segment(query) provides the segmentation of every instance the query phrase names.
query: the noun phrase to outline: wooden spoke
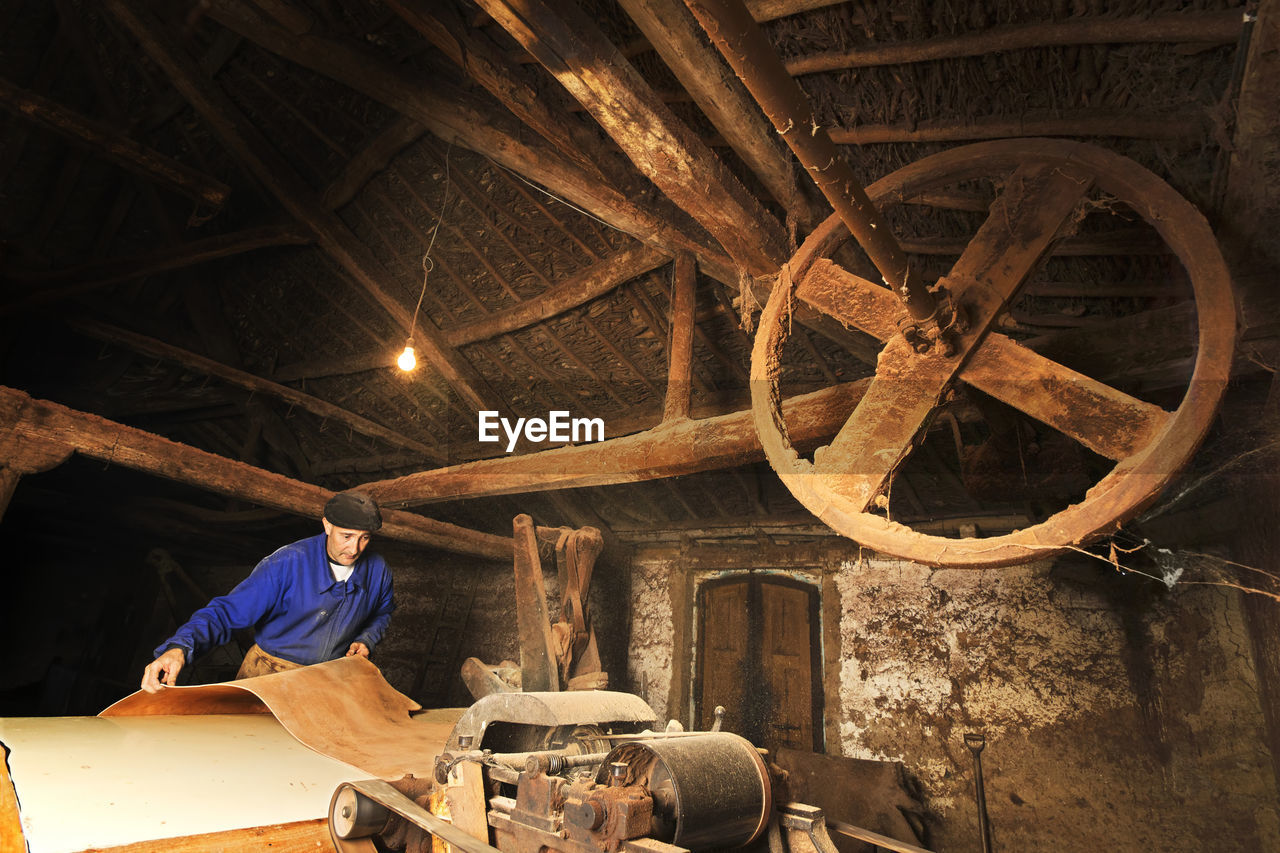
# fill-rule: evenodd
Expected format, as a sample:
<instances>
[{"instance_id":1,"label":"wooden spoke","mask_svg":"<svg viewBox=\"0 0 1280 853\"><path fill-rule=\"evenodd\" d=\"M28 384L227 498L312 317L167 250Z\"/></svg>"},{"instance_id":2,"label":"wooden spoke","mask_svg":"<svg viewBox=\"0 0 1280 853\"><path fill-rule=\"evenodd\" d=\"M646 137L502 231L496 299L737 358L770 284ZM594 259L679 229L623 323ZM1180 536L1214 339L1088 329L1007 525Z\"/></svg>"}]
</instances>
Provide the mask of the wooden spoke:
<instances>
[{"instance_id":1,"label":"wooden spoke","mask_svg":"<svg viewBox=\"0 0 1280 853\"><path fill-rule=\"evenodd\" d=\"M1160 433L1171 417L1170 413L1048 359L1020 345L1003 335L991 334L974 353L961 373L960 378L987 394L1062 432L1096 453L1113 460L1121 460L1140 452Z\"/></svg>"},{"instance_id":2,"label":"wooden spoke","mask_svg":"<svg viewBox=\"0 0 1280 853\"><path fill-rule=\"evenodd\" d=\"M952 288L952 298L963 303L971 315L970 321L986 323L1011 299L1045 253L1092 182L1087 172L1068 163L1050 162L1032 162L1020 166L1008 177L1004 190L992 205L987 219L966 248L946 279ZM982 317L972 316L977 311Z\"/></svg>"},{"instance_id":3,"label":"wooden spoke","mask_svg":"<svg viewBox=\"0 0 1280 853\"><path fill-rule=\"evenodd\" d=\"M815 472L830 475L829 485L848 497L851 504L865 512L895 468L908 456L914 438L937 404L954 370L953 361L938 354L916 354L904 337L897 336L882 350L875 377L867 392L831 444L815 453Z\"/></svg>"},{"instance_id":4,"label":"wooden spoke","mask_svg":"<svg viewBox=\"0 0 1280 853\"><path fill-rule=\"evenodd\" d=\"M848 327L857 328L883 341L887 341L895 333L897 326L896 319L903 313L902 305L888 288L853 274L829 259L823 258L813 263L797 286L794 296L819 312L829 315Z\"/></svg>"}]
</instances>

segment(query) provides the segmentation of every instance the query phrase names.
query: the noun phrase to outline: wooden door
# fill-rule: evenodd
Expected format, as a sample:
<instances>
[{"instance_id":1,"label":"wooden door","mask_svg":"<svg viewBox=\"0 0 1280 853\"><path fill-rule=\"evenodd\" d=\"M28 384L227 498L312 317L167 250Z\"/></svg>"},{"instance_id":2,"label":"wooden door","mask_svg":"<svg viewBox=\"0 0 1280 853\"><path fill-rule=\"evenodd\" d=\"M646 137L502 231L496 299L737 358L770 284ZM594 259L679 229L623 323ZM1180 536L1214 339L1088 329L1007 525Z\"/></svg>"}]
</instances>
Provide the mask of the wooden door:
<instances>
[{"instance_id":1,"label":"wooden door","mask_svg":"<svg viewBox=\"0 0 1280 853\"><path fill-rule=\"evenodd\" d=\"M698 665L701 675L701 689L698 702L700 714L695 728L708 730L714 721L713 711L717 705L725 707L724 730L742 733L745 690L750 674L747 651L748 625L748 581L741 580L733 582L710 584L703 588L701 613L703 625L698 634L702 639ZM706 626L713 626L708 632Z\"/></svg>"},{"instance_id":2,"label":"wooden door","mask_svg":"<svg viewBox=\"0 0 1280 853\"><path fill-rule=\"evenodd\" d=\"M697 729L708 729L714 721L713 711L718 704L727 710L723 727L770 749L785 747L819 751L822 746L822 705L818 635L818 598L816 588L790 579L765 575L752 575L707 583L700 589L698 673L695 688Z\"/></svg>"}]
</instances>

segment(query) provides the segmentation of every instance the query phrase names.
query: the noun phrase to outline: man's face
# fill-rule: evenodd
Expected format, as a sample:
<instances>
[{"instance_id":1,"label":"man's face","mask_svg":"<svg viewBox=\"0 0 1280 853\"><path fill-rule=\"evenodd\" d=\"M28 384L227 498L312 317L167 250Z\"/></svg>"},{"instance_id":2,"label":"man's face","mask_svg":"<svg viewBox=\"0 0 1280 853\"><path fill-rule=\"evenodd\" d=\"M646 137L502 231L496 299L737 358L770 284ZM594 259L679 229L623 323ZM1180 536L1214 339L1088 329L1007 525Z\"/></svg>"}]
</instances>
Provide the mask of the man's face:
<instances>
[{"instance_id":1,"label":"man's face","mask_svg":"<svg viewBox=\"0 0 1280 853\"><path fill-rule=\"evenodd\" d=\"M351 566L357 561L370 541L372 535L366 531L337 527L326 519L322 519L325 532L327 537L326 544L328 556L331 561L344 566Z\"/></svg>"}]
</instances>

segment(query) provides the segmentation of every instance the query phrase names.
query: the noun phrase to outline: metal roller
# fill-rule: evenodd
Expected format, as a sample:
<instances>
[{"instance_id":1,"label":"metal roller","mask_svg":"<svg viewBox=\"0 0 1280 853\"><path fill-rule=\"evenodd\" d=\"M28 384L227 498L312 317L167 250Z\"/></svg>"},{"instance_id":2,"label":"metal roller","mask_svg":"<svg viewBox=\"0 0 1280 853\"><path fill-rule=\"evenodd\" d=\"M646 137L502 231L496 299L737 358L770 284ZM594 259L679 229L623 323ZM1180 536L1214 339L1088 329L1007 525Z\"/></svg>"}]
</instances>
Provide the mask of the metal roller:
<instances>
[{"instance_id":1,"label":"metal roller","mask_svg":"<svg viewBox=\"0 0 1280 853\"><path fill-rule=\"evenodd\" d=\"M610 751L597 775L597 783L610 784L611 765L626 764L622 784L646 786L653 799L652 837L691 850L734 847L749 844L766 830L772 809L772 794L768 773L759 753L751 743L738 735L721 732L629 742Z\"/></svg>"}]
</instances>

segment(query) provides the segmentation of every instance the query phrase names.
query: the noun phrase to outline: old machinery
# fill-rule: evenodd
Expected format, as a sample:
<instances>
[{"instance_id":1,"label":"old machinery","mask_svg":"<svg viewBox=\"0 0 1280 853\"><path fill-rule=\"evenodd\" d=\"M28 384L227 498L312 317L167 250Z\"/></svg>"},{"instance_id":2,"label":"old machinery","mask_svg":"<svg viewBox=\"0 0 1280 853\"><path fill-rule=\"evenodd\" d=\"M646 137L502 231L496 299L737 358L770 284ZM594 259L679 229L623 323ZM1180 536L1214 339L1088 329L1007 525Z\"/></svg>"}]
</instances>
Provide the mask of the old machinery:
<instances>
[{"instance_id":1,"label":"old machinery","mask_svg":"<svg viewBox=\"0 0 1280 853\"><path fill-rule=\"evenodd\" d=\"M652 731L652 713L638 697L600 690L568 693L499 693L479 699L459 720L438 760L431 790L412 799L399 789L378 781L344 783L333 795L329 827L342 850L367 837L406 839L405 822L468 853L541 853L592 853L625 850L634 853L673 853L745 846L769 833L801 831L826 838L819 810L816 828L808 807L800 807L792 829L777 820L770 774L759 750L740 736L725 732ZM410 849L424 849L426 837L421 835L408 842ZM819 849L832 850L829 839Z\"/></svg>"},{"instance_id":2,"label":"old machinery","mask_svg":"<svg viewBox=\"0 0 1280 853\"><path fill-rule=\"evenodd\" d=\"M956 148L906 166L864 190L763 32L738 0L688 0L690 9L835 210L783 267L761 318L753 349L750 380L756 430L771 465L797 499L834 530L881 552L926 564L973 568L1016 564L1059 552L1113 531L1152 501L1190 458L1212 421L1228 380L1235 339L1234 303L1226 264L1208 223L1191 204L1155 175L1127 158L1084 143L1049 139L1005 140ZM1182 266L1194 292L1198 333L1194 371L1177 410L1165 409L1039 355L996 330L1018 293L1059 239L1083 226L1090 210L1146 223ZM1082 499L1035 524L1002 536L961 539L925 535L888 518L886 491L936 410L962 382L1062 433L1115 465ZM835 438L808 462L792 446L780 408L778 377L794 299L885 342L872 382ZM902 202L951 214L958 210L987 213L948 272L926 288L881 207ZM837 254L852 236L884 283L869 281L843 266L856 252ZM972 192L976 181L997 187L994 203Z\"/></svg>"},{"instance_id":3,"label":"old machinery","mask_svg":"<svg viewBox=\"0 0 1280 853\"><path fill-rule=\"evenodd\" d=\"M812 233L789 263L762 316L752 356L752 391L756 428L771 465L799 501L836 531L885 553L931 565L972 568L1014 564L1056 553L1110 532L1152 502L1189 459L1210 425L1228 379L1235 334L1234 304L1225 262L1205 219L1167 184L1129 159L1087 144L1054 140L1018 140L964 146L914 163L874 183L867 192L876 204L911 200L959 182L995 176L1004 189L946 279L952 297L961 304L967 325L952 337L954 349L934 347L921 353L897 331L903 308L888 290L851 273L830 259L850 237L842 222L834 216ZM1180 406L1170 412L1036 354L995 329L997 318L1059 234L1089 205L1117 206L1150 224L1185 270L1196 299L1198 342L1194 371ZM1032 526L992 538L953 539L919 533L876 512L877 503L923 427L958 379L1072 438L1116 464L1080 501ZM872 384L833 442L807 461L791 446L778 405L777 366L793 298L886 341Z\"/></svg>"}]
</instances>

